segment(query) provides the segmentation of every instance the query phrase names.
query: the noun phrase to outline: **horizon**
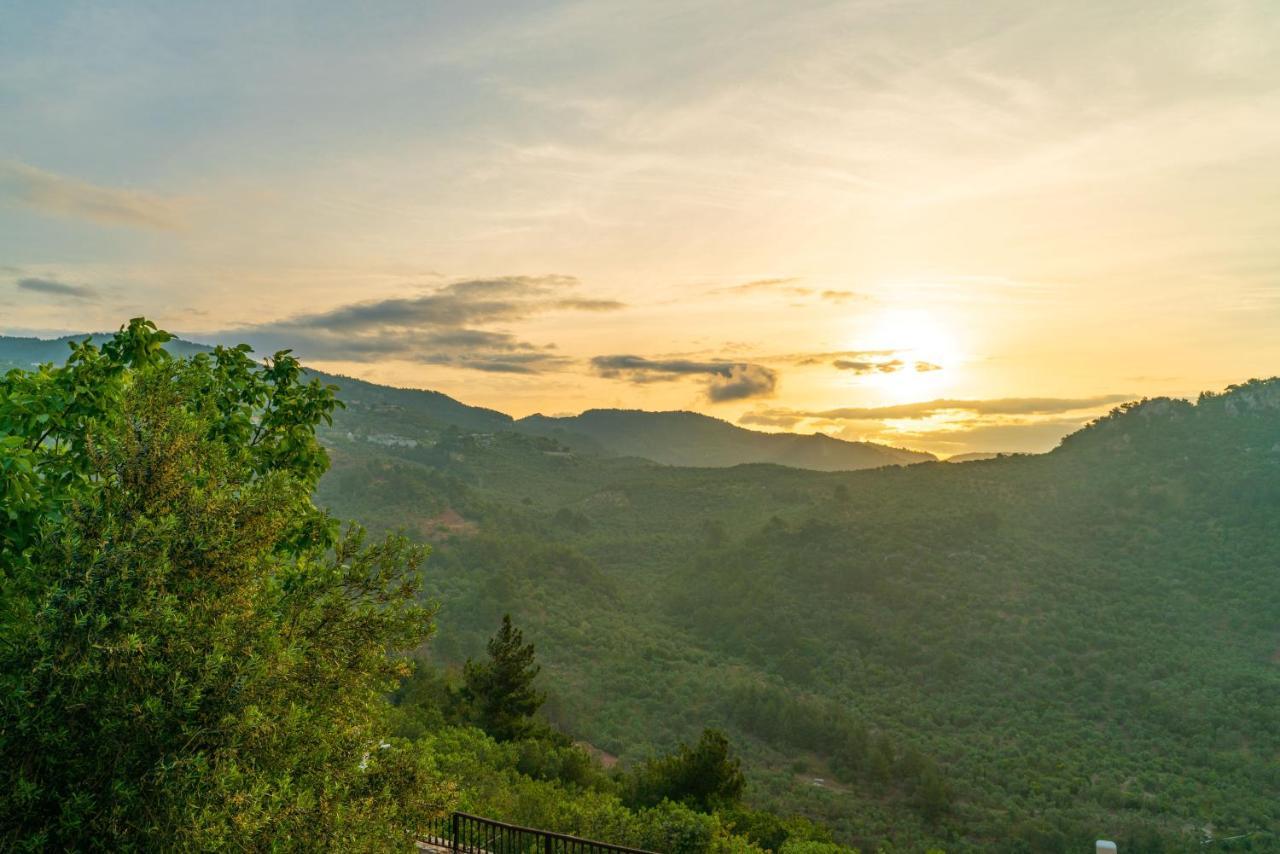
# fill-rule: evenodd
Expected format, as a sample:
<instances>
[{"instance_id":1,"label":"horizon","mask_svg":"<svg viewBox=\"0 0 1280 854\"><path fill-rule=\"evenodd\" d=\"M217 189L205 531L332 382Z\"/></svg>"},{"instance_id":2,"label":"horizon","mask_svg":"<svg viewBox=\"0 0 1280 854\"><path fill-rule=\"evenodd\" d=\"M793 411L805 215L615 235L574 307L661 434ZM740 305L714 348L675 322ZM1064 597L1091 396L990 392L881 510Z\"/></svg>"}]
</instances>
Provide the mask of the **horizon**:
<instances>
[{"instance_id":1,"label":"horizon","mask_svg":"<svg viewBox=\"0 0 1280 854\"><path fill-rule=\"evenodd\" d=\"M1280 188L1280 11L1272 4L994 4L971 10L944 3L630 4L528 1L500 14L392 3L374 15L339 4L105 9L76 4L0 10L0 95L10 119L0 131L0 334L75 333L143 314L188 340L293 349L308 366L378 383L431 390L515 416L606 408L697 411L754 430L811 433L929 451L943 457L972 452L1040 452L1119 403L1143 397L1184 397L1276 373L1280 358L1276 191Z\"/></svg>"},{"instance_id":2,"label":"horizon","mask_svg":"<svg viewBox=\"0 0 1280 854\"><path fill-rule=\"evenodd\" d=\"M733 422L710 413L688 408L680 409L654 410L629 407L592 407L575 411L547 412L537 411L521 414L514 414L495 407L480 407L508 416L514 421L536 416L554 419L571 418L595 411L690 415L710 417L739 428L764 433L782 433L805 436L822 436L843 441L863 441L842 438L820 430L806 432L781 428L771 429ZM1130 403L1136 404L1159 400L1174 400L1197 404L1200 396L1205 394L1216 395L1226 394L1241 386L1256 382L1270 383L1280 381L1280 376L1247 378L1217 389L1202 389L1191 395L1139 395L1115 403L1100 415L1111 413ZM1096 418L1092 417L1062 436L1053 447L1032 451L959 451L948 454L928 451L941 461L963 456L997 455L1032 455L1046 453L1059 447L1061 440L1090 426ZM22 336L46 343L85 337L111 337L112 332L93 331L88 332ZM172 333L178 342L210 347L234 342L205 342L195 341L179 333ZM403 390L442 393L437 389L385 384L382 386ZM941 399L908 405L943 410ZM360 378L344 374L321 371L336 380L353 379L366 382ZM881 443L875 443L900 450L921 451L925 449ZM457 403L473 407L477 405L446 394ZM254 352L258 358L269 354ZM1013 404L1011 399L1004 403Z\"/></svg>"}]
</instances>

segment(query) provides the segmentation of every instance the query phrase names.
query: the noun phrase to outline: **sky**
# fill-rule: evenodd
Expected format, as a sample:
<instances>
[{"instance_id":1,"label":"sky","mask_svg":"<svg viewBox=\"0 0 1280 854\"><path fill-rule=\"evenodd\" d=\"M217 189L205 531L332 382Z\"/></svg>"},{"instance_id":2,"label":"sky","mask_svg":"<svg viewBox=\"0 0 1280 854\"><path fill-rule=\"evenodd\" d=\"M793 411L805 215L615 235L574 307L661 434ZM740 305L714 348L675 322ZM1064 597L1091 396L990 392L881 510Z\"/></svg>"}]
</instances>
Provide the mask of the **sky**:
<instances>
[{"instance_id":1,"label":"sky","mask_svg":"<svg viewBox=\"0 0 1280 854\"><path fill-rule=\"evenodd\" d=\"M1040 451L1119 402L1146 396L1187 396L1280 371L1280 4L1257 2L947 0L590 2L56 2L0 4L0 333L45 335L114 329L138 314L195 341L249 341L261 354L288 347L312 366L390 384L429 388L518 416L606 407L697 410L755 429L815 432L951 454L979 451Z\"/></svg>"}]
</instances>

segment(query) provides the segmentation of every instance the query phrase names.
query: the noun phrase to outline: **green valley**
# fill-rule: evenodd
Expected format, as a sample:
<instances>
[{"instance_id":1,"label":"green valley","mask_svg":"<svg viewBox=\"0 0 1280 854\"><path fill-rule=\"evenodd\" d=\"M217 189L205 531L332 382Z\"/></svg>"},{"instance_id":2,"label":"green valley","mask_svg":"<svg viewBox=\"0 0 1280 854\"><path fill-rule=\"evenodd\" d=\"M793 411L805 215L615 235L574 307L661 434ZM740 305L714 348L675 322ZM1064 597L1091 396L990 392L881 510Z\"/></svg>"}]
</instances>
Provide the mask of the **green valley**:
<instances>
[{"instance_id":1,"label":"green valley","mask_svg":"<svg viewBox=\"0 0 1280 854\"><path fill-rule=\"evenodd\" d=\"M1006 850L1065 850L1107 833L1177 850L1217 837L1274 838L1279 780L1280 670L1276 665L1280 494L1280 383L1251 382L1193 403L1163 400L1128 406L1069 438L1051 455L825 474L766 465L688 469L587 453L512 432L447 431L412 448L347 439L341 424L329 435L336 464L317 494L334 511L436 542L429 588L443 608L432 657L447 665L473 653L500 613L510 611L538 640L547 660L553 719L564 729L632 762L712 724L726 728L749 755L754 801L817 816L866 850L884 844Z\"/></svg>"},{"instance_id":2,"label":"green valley","mask_svg":"<svg viewBox=\"0 0 1280 854\"><path fill-rule=\"evenodd\" d=\"M827 840L870 851L1069 851L1111 837L1127 851L1271 850L1280 824L1280 591L1280 380L1251 381L1191 402L1162 399L1124 405L1043 455L830 472L764 463L694 467L663 464L698 459L698 448L739 429L687 414L593 413L563 423L521 421L441 395L316 375L339 390L331 425L313 413L330 464L313 496L334 518L362 521L372 535L399 534L431 547L421 600L434 606L435 635L412 652L418 671L396 694L392 728L429 762L438 797L497 818L672 850L835 850ZM537 647L537 728L478 732L462 665L478 659L506 614ZM742 757L745 786L716 801L683 800L704 754L728 768L725 749ZM217 363L221 383L248 383L242 356L169 341L170 351ZM23 367L66 343L5 339L0 356ZM12 391L6 405L38 425L32 401Z\"/></svg>"}]
</instances>

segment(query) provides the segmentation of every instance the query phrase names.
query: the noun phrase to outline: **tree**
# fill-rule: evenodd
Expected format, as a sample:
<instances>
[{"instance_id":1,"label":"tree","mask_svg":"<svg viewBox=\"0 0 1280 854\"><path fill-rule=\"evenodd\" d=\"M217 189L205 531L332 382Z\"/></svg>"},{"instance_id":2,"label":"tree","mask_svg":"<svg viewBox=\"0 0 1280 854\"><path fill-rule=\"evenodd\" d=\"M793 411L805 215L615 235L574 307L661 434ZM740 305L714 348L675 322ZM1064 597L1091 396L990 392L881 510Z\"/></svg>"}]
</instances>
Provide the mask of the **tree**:
<instances>
[{"instance_id":1,"label":"tree","mask_svg":"<svg viewBox=\"0 0 1280 854\"><path fill-rule=\"evenodd\" d=\"M932 824L936 824L951 810L953 795L950 785L935 765L929 763L924 766L915 785L914 801L924 818Z\"/></svg>"},{"instance_id":2,"label":"tree","mask_svg":"<svg viewBox=\"0 0 1280 854\"><path fill-rule=\"evenodd\" d=\"M733 754L727 737L719 730L705 729L696 745L681 744L673 754L647 762L638 768L630 782L629 800L633 805L649 807L668 799L705 812L736 804L741 798L745 785L745 778L739 761Z\"/></svg>"},{"instance_id":3,"label":"tree","mask_svg":"<svg viewBox=\"0 0 1280 854\"><path fill-rule=\"evenodd\" d=\"M541 667L535 663L534 645L524 643L522 631L512 625L510 614L505 614L499 632L487 643L488 660L483 662L467 661L464 666L463 700L467 703L474 721L496 739L510 741L529 734L533 727L533 717L545 700L545 696L534 688L532 684Z\"/></svg>"},{"instance_id":4,"label":"tree","mask_svg":"<svg viewBox=\"0 0 1280 854\"><path fill-rule=\"evenodd\" d=\"M309 496L327 461L313 430L334 408L333 389L301 382L301 369L286 352L258 367L240 347L186 360L171 360L160 347L169 337L139 319L99 350L87 342L76 346L67 367L11 372L0 384L0 425L35 477L7 481L1 499L11 521L0 549L6 571L0 606L0 792L0 849L381 849L410 840L443 794L423 758L403 742L385 739L385 695L406 666L388 652L421 644L432 628L432 611L416 603L423 551L398 538L368 546L358 528L339 535L336 523L312 505Z\"/></svg>"},{"instance_id":5,"label":"tree","mask_svg":"<svg viewBox=\"0 0 1280 854\"><path fill-rule=\"evenodd\" d=\"M870 757L870 776L875 783L881 786L889 786L893 779L895 756L892 742L883 734L875 738Z\"/></svg>"},{"instance_id":6,"label":"tree","mask_svg":"<svg viewBox=\"0 0 1280 854\"><path fill-rule=\"evenodd\" d=\"M29 560L29 553L46 531L56 528L73 502L91 496L99 486L89 445L92 437L119 428L123 400L137 380L163 370L184 390L179 406L199 418L204 434L254 477L284 470L310 492L329 465L327 455L314 436L319 423L332 424L332 412L341 405L333 393L337 390L314 379L303 383L301 365L286 349L257 365L248 346L220 347L185 360L172 360L164 347L173 337L142 317L133 319L99 349L89 338L73 344L65 366L42 365L35 371L13 370L0 379L0 516L7 522L0 530L0 570L11 580ZM332 541L333 526L306 499L296 504L295 545Z\"/></svg>"}]
</instances>

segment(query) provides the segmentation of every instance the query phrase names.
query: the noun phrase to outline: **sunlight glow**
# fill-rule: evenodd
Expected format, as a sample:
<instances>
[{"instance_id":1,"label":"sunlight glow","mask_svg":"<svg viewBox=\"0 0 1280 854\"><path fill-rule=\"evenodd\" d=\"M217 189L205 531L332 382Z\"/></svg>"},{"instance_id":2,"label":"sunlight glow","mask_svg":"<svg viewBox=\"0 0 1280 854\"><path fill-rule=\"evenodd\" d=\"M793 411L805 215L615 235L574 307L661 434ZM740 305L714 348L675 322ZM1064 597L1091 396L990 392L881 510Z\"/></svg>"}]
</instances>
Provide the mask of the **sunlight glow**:
<instances>
[{"instance_id":1,"label":"sunlight glow","mask_svg":"<svg viewBox=\"0 0 1280 854\"><path fill-rule=\"evenodd\" d=\"M951 359L958 355L957 345L954 333L928 310L916 308L892 308L878 315L870 329L868 342L872 347L905 351L914 359L938 363Z\"/></svg>"},{"instance_id":2,"label":"sunlight glow","mask_svg":"<svg viewBox=\"0 0 1280 854\"><path fill-rule=\"evenodd\" d=\"M956 332L929 310L917 308L889 308L872 317L865 331L856 336L861 345L869 350L890 352L883 360L902 362L894 371L877 371L854 378L861 387L879 392L887 402L901 402L940 394L955 383L956 371L963 361L963 353Z\"/></svg>"}]
</instances>

